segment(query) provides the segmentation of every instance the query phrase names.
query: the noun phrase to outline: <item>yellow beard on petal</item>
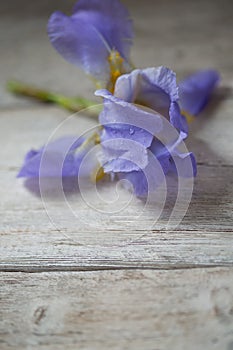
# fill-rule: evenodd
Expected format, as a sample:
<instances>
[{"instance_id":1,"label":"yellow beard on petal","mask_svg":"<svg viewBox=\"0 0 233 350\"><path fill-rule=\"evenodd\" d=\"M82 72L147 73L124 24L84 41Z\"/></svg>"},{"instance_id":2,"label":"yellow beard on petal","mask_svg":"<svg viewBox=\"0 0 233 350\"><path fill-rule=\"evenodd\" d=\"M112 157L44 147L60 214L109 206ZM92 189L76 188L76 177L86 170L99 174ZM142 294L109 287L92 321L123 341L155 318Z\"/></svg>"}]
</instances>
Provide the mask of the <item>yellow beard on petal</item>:
<instances>
[{"instance_id":1,"label":"yellow beard on petal","mask_svg":"<svg viewBox=\"0 0 233 350\"><path fill-rule=\"evenodd\" d=\"M104 170L103 168L98 166L93 172L91 175L91 181L94 183L96 183L103 179L106 174L105 175Z\"/></svg>"},{"instance_id":2,"label":"yellow beard on petal","mask_svg":"<svg viewBox=\"0 0 233 350\"><path fill-rule=\"evenodd\" d=\"M182 110L181 113L186 119L189 125L191 123L195 120L195 116L194 116L186 111L184 110Z\"/></svg>"},{"instance_id":3,"label":"yellow beard on petal","mask_svg":"<svg viewBox=\"0 0 233 350\"><path fill-rule=\"evenodd\" d=\"M126 73L126 72L123 66L124 60L121 56L118 51L114 50L112 50L108 58L109 65L110 71L110 77L108 86L108 90L112 93L114 93L115 84L117 80L122 74Z\"/></svg>"}]
</instances>

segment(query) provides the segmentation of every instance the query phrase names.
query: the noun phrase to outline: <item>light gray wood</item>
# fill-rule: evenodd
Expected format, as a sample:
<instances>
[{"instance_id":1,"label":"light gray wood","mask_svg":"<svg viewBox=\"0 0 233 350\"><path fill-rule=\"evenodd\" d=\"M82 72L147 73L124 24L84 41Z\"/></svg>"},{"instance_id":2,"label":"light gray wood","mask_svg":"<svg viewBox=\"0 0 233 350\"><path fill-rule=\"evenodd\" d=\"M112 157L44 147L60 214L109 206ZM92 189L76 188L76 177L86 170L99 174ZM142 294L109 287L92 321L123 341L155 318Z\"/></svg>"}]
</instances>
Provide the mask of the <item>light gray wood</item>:
<instances>
[{"instance_id":1,"label":"light gray wood","mask_svg":"<svg viewBox=\"0 0 233 350\"><path fill-rule=\"evenodd\" d=\"M114 184L104 184L98 189L105 200L96 199L89 188L86 200L71 185L65 194L73 213L52 182L41 200L34 182L27 182L27 188L34 189L33 193L28 191L16 176L26 152L31 148L37 148L44 144L58 126L57 136L68 134L81 134L95 125L95 121L82 116L70 118L68 113L51 106L43 106L37 103L12 96L5 91L5 84L8 79L14 78L70 95L80 94L93 99L93 86L83 73L60 58L50 46L46 33L46 23L51 12L56 9L69 11L73 1L43 0L36 2L23 0L18 4L11 2L1 2L0 41L1 52L0 101L0 350L9 350L117 349L134 350L233 350L233 190L233 66L232 55L233 51L232 0L165 1L145 1L125 0L135 21L136 36L132 56L135 65L141 67L165 65L175 70L179 79L195 70L209 67L220 70L222 81L209 106L191 126L187 146L197 157L198 171L191 203L184 220L173 230L165 228L175 199L170 196L159 222L153 222L160 207L158 200L155 207L149 207L143 213L143 203L135 198L123 209L111 214L105 213L113 207L106 202L108 196L114 197ZM116 204L116 209L122 209L131 196L125 191L117 187L120 199ZM95 209L90 209L90 203L95 205Z\"/></svg>"},{"instance_id":2,"label":"light gray wood","mask_svg":"<svg viewBox=\"0 0 233 350\"><path fill-rule=\"evenodd\" d=\"M43 234L39 233L29 234L21 233L4 235L1 237L0 262L0 271L21 271L25 272L56 271L84 271L125 269L123 268L135 269L139 268L146 269L184 269L202 267L229 266L233 266L233 258L232 247L233 243L232 232L227 233L221 232L204 233L199 231L165 232L140 232L108 231L99 231L97 235L93 231L89 232L55 232L51 230L50 234Z\"/></svg>"},{"instance_id":3,"label":"light gray wood","mask_svg":"<svg viewBox=\"0 0 233 350\"><path fill-rule=\"evenodd\" d=\"M233 270L228 268L216 268L214 269L203 269L172 271L108 271L85 273L42 273L38 274L4 273L0 274L0 289L1 293L0 308L0 328L1 350L16 349L33 349L60 350L64 349L96 350L100 349L137 350L166 350L170 349L179 350L184 349L231 350L233 343Z\"/></svg>"}]
</instances>

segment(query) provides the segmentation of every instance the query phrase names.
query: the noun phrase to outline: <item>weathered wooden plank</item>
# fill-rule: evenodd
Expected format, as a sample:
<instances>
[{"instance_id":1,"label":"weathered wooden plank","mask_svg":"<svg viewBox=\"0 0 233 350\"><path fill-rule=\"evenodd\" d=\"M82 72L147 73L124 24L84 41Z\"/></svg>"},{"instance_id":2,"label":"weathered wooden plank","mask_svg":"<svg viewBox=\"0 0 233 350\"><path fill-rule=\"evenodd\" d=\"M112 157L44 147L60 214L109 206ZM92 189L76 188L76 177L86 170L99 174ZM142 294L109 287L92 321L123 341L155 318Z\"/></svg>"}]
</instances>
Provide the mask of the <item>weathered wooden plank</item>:
<instances>
[{"instance_id":1,"label":"weathered wooden plank","mask_svg":"<svg viewBox=\"0 0 233 350\"><path fill-rule=\"evenodd\" d=\"M232 232L228 233L219 232L203 233L199 231L175 233L173 232L125 232L107 230L96 233L93 232L52 232L49 234L32 233L28 234L21 233L1 235L0 262L0 271L22 271L26 272L47 271L66 271L70 270L77 271L90 270L88 271L107 269L139 268L150 269L185 269L193 267L224 266L233 266L233 241Z\"/></svg>"},{"instance_id":2,"label":"weathered wooden plank","mask_svg":"<svg viewBox=\"0 0 233 350\"><path fill-rule=\"evenodd\" d=\"M175 194L167 194L169 202L163 204L164 212L161 219L156 222L160 208L158 204L145 206L144 202L132 197L124 188L118 188L119 202L115 193L116 184L103 183L98 193L103 197L99 197L87 191L81 194L77 191L77 182L69 182L70 188L64 191L55 185L54 179L47 183L48 189L52 188L54 192L49 191L41 198L36 196L34 192L29 192L23 186L23 182L16 179L16 171L10 172L1 172L0 184L1 188L1 195L0 214L2 215L1 232L48 232L52 229L63 229L68 232L79 231L95 231L95 228L124 231L141 231L151 229L160 230L165 228L173 207ZM231 231L233 227L232 214L233 205L232 201L233 191L232 181L233 167L213 167L200 165L198 177L195 184L192 200L185 218L178 228L180 230L202 230L206 232L217 231ZM29 181L31 189L37 190L37 182ZM111 204L108 200L117 199ZM92 200L93 207L89 207Z\"/></svg>"},{"instance_id":3,"label":"weathered wooden plank","mask_svg":"<svg viewBox=\"0 0 233 350\"><path fill-rule=\"evenodd\" d=\"M48 350L77 349L84 350L101 349L166 350L171 349L178 350L183 349L232 350L233 340L233 270L226 268L217 268L213 269L203 269L172 271L127 271L80 273L42 273L38 274L0 273L0 344L1 350L16 349L44 349Z\"/></svg>"}]
</instances>

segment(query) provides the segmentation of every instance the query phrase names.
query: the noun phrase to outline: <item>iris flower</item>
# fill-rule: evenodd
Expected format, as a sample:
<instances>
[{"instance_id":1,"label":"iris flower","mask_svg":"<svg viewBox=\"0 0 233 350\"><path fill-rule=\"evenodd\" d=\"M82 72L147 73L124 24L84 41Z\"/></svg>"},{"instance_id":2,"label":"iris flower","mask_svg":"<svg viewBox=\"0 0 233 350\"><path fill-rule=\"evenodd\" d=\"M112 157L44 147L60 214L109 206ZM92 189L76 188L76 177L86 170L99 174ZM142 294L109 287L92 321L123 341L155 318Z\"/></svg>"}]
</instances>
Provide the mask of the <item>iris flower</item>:
<instances>
[{"instance_id":1,"label":"iris flower","mask_svg":"<svg viewBox=\"0 0 233 350\"><path fill-rule=\"evenodd\" d=\"M175 73L169 69L164 67L140 69L135 70L118 78L116 82L114 94L106 90L97 90L96 95L104 98L104 107L98 119L103 128L99 135L86 140L75 137L67 137L59 139L36 151L32 150L26 155L24 164L19 173L18 177L56 177L85 176L90 177L92 173L96 171L99 162L103 168L103 172L100 177L105 173L116 175L121 179L127 179L132 183L136 196L144 196L148 194L148 181L151 188L154 192L162 180L161 169L164 175L170 172L177 172L185 177L196 176L196 162L193 154L183 150L181 146L188 134L188 125L184 114L199 114L204 107L219 79L218 74L214 71L204 71L193 74L177 85ZM84 157L99 140L102 150L97 159L93 160L85 174L79 174L80 165ZM176 130L176 133L171 133L171 129ZM179 93L183 97L179 100Z\"/></svg>"},{"instance_id":2,"label":"iris flower","mask_svg":"<svg viewBox=\"0 0 233 350\"><path fill-rule=\"evenodd\" d=\"M174 159L178 159L179 165L188 161L193 170L188 172L190 177L196 174L196 165L193 153L184 153L179 151L179 145L187 136L187 123L185 118L181 113L179 105L179 96L175 73L169 69L164 67L157 68L149 68L141 70L137 69L130 73L119 77L116 83L114 95L106 90L99 90L95 94L104 98L104 108L100 115L100 122L104 127L101 139L103 150L100 160L105 172L110 173L118 174L120 178L126 178L133 184L136 195L143 196L147 194L148 189L147 178L152 171L153 173L151 183L153 183L152 190L155 190L161 180L156 172L160 172L160 166L165 174L174 170ZM151 167L153 155L159 163L159 168L155 166ZM171 133L171 129L177 129L177 134Z\"/></svg>"},{"instance_id":3,"label":"iris flower","mask_svg":"<svg viewBox=\"0 0 233 350\"><path fill-rule=\"evenodd\" d=\"M73 12L71 16L67 16L58 11L53 13L48 22L48 34L51 42L55 49L68 61L82 68L88 74L94 77L100 86L113 90L115 82L120 75L129 71L132 69L130 62L130 48L132 44L133 35L132 22L129 14L126 8L117 0L79 0L74 7Z\"/></svg>"},{"instance_id":4,"label":"iris flower","mask_svg":"<svg viewBox=\"0 0 233 350\"><path fill-rule=\"evenodd\" d=\"M77 137L65 137L52 142L38 150L30 150L26 156L18 177L70 177L79 176L92 177L93 173L97 175L97 168L101 166L98 179L107 174L131 181L136 196L146 196L151 191L155 191L166 175L172 172L184 177L194 177L197 171L195 157L183 145L183 141L188 137L188 120L200 113L209 100L212 92L219 80L219 74L213 70L206 70L195 73L177 84L175 72L165 67L141 69L134 69L130 61L130 50L133 38L132 22L126 8L117 0L79 0L75 5L71 16L67 16L60 12L53 13L48 22L48 35L53 46L66 60L81 68L95 79L97 87L102 89L97 90L95 94L103 98L104 106L99 118L101 126L97 133L86 139ZM100 145L100 152L96 154L96 158L90 157L90 164L83 168L82 163L85 157L93 148L96 144Z\"/></svg>"},{"instance_id":5,"label":"iris flower","mask_svg":"<svg viewBox=\"0 0 233 350\"><path fill-rule=\"evenodd\" d=\"M213 70L206 70L195 73L184 80L177 86L175 73L164 67L142 69L135 70L118 78L115 87L114 95L106 90L97 90L96 95L104 98L104 108L100 116L100 123L105 126L101 138L103 149L101 161L105 172L117 174L120 179L126 179L130 181L137 196L144 196L148 194L148 185L150 185L150 190L155 191L161 181L161 168L164 175L170 172L175 172L184 177L196 176L197 170L194 154L180 149L182 144L188 135L188 125L185 116L196 115L201 112L208 101L212 92L219 80L219 74ZM177 135L171 132L170 123L177 131ZM157 159L157 163L153 162L153 157ZM169 123L164 123L166 119Z\"/></svg>"}]
</instances>

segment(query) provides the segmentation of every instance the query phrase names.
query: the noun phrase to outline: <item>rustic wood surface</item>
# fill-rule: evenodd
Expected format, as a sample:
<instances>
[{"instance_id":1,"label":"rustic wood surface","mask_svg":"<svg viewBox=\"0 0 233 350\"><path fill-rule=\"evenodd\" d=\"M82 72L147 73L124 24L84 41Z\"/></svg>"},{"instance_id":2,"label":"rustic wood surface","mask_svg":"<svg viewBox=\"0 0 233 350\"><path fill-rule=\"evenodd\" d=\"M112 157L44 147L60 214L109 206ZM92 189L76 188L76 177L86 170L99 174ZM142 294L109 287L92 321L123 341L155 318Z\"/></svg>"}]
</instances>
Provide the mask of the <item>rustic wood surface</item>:
<instances>
[{"instance_id":1,"label":"rustic wood surface","mask_svg":"<svg viewBox=\"0 0 233 350\"><path fill-rule=\"evenodd\" d=\"M38 194L38 184L34 181L27 181L26 186L15 176L28 149L41 146L59 126L58 134L83 133L97 123L83 116L67 119L68 113L52 106L44 106L35 102L17 98L5 92L5 81L10 78L16 78L68 94L84 94L92 98L92 86L83 73L62 60L51 48L46 36L46 20L54 9L68 10L73 1L47 1L33 2L24 0L19 4L8 2L1 3L0 40L1 55L0 118L0 219L0 350L17 349L137 349L141 350L196 349L233 350L233 94L233 25L233 3L227 0L171 1L144 1L136 4L133 0L125 1L135 20L136 39L133 54L136 65L143 67L164 64L175 70L179 78L197 69L212 67L221 71L222 81L209 106L191 126L191 135L186 146L197 155L198 171L191 203L185 218L174 230L166 228L166 221L169 216L174 198L165 205L163 216L157 223L153 222L157 213L152 206L143 211L143 202L131 198L123 189L117 188L120 199L111 206L106 200L108 195L115 196L115 186L106 184L99 188L102 198L94 198L90 189L84 200L77 191L74 183L65 184L66 201L53 183L46 184L52 189L45 192L42 199ZM114 206L117 210L107 214Z\"/></svg>"},{"instance_id":2,"label":"rustic wood surface","mask_svg":"<svg viewBox=\"0 0 233 350\"><path fill-rule=\"evenodd\" d=\"M232 291L233 277L230 268L215 268L213 269L195 269L168 271L144 271L140 270L128 271L66 272L30 274L18 273L2 273L0 277L2 296L0 303L0 317L1 349L15 348L20 349L84 349L149 349L154 350L173 349L177 350L184 349L194 350L199 349L221 349L232 350L232 335L233 295Z\"/></svg>"}]
</instances>

